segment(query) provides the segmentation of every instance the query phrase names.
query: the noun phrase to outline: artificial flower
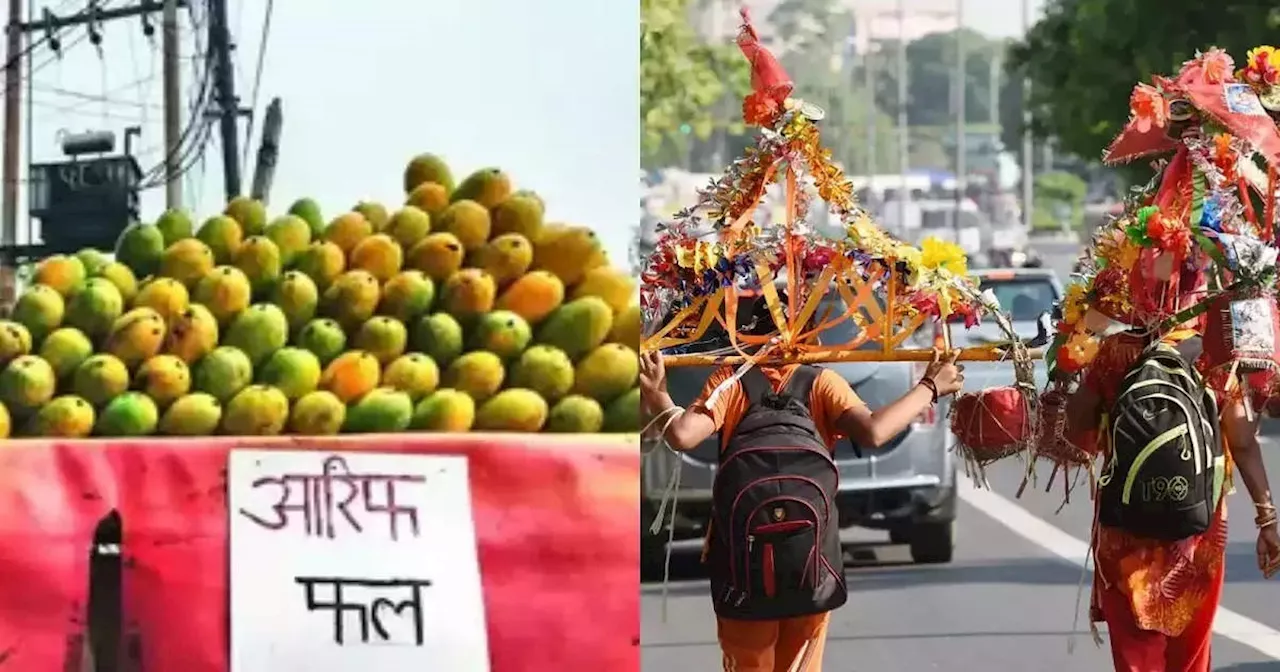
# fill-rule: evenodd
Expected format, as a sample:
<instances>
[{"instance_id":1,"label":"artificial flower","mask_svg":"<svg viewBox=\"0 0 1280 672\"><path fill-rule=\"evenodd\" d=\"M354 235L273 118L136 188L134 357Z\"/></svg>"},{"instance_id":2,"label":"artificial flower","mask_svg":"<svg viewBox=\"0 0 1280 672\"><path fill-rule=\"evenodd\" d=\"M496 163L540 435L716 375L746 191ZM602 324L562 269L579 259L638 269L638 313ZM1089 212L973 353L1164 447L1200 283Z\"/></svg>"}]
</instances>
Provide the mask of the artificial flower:
<instances>
[{"instance_id":1,"label":"artificial flower","mask_svg":"<svg viewBox=\"0 0 1280 672\"><path fill-rule=\"evenodd\" d=\"M921 244L920 266L925 270L933 272L944 272L954 276L964 276L967 272L967 259L964 250L957 245L932 236L924 239Z\"/></svg>"},{"instance_id":2,"label":"artificial flower","mask_svg":"<svg viewBox=\"0 0 1280 672\"><path fill-rule=\"evenodd\" d=\"M1087 288L1084 282L1077 282L1071 284L1067 289L1062 304L1063 321L1070 325L1075 325L1082 319L1087 307Z\"/></svg>"},{"instance_id":3,"label":"artificial flower","mask_svg":"<svg viewBox=\"0 0 1280 672\"><path fill-rule=\"evenodd\" d=\"M1099 342L1097 338L1083 332L1078 331L1072 333L1060 349L1055 360L1056 367L1067 373L1077 373L1092 363L1099 350Z\"/></svg>"},{"instance_id":4,"label":"artificial flower","mask_svg":"<svg viewBox=\"0 0 1280 672\"><path fill-rule=\"evenodd\" d=\"M1273 46L1263 45L1254 48L1247 52L1246 65L1238 74L1240 78L1251 84L1258 84L1273 85L1280 82L1280 53Z\"/></svg>"},{"instance_id":5,"label":"artificial flower","mask_svg":"<svg viewBox=\"0 0 1280 672\"><path fill-rule=\"evenodd\" d=\"M1130 110L1135 129L1142 133L1146 133L1154 127L1163 128L1168 120L1168 103L1159 90L1149 85L1140 83L1132 91L1130 101Z\"/></svg>"},{"instance_id":6,"label":"artificial flower","mask_svg":"<svg viewBox=\"0 0 1280 672\"><path fill-rule=\"evenodd\" d=\"M1214 46L1200 56L1204 77L1207 82L1215 84L1221 83L1230 77L1234 68L1234 61L1227 52Z\"/></svg>"},{"instance_id":7,"label":"artificial flower","mask_svg":"<svg viewBox=\"0 0 1280 672\"><path fill-rule=\"evenodd\" d=\"M1154 212L1146 219L1145 234L1146 239L1160 249L1180 256L1185 254L1189 248L1191 240L1191 232L1182 222L1166 217L1161 212Z\"/></svg>"}]
</instances>

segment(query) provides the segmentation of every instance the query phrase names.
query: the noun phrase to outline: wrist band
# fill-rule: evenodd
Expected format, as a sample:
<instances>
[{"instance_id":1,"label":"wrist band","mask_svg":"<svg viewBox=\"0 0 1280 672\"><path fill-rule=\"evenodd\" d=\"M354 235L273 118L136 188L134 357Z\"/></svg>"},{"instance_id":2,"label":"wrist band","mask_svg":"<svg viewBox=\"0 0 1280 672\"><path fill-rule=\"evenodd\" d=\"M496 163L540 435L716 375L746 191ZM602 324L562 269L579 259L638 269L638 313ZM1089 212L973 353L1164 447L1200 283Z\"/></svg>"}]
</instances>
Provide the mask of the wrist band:
<instances>
[{"instance_id":1,"label":"wrist band","mask_svg":"<svg viewBox=\"0 0 1280 672\"><path fill-rule=\"evenodd\" d=\"M931 403L937 404L939 396L937 385L931 378L922 378L919 382L919 384L925 386L931 393Z\"/></svg>"}]
</instances>

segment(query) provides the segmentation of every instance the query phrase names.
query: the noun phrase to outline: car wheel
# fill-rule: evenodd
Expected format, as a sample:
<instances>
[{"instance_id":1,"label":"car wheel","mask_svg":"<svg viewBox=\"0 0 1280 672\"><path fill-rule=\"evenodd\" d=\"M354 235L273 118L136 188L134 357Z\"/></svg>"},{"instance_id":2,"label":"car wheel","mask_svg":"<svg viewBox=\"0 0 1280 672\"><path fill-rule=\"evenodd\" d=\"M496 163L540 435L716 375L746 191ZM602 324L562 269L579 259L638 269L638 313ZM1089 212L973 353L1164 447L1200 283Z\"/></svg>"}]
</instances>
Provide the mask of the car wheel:
<instances>
[{"instance_id":1,"label":"car wheel","mask_svg":"<svg viewBox=\"0 0 1280 672\"><path fill-rule=\"evenodd\" d=\"M917 563L924 564L948 563L953 559L955 536L954 521L922 523L912 527L909 541L912 560Z\"/></svg>"}]
</instances>

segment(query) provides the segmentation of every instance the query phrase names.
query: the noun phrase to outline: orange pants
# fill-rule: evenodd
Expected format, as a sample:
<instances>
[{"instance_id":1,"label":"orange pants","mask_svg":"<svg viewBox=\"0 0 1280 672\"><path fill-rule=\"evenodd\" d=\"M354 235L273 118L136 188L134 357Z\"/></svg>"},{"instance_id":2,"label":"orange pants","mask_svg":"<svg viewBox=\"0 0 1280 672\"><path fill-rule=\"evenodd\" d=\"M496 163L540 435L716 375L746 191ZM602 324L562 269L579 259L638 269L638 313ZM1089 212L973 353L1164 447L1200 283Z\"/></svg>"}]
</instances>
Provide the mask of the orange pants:
<instances>
[{"instance_id":1,"label":"orange pants","mask_svg":"<svg viewBox=\"0 0 1280 672\"><path fill-rule=\"evenodd\" d=\"M718 618L718 636L723 654L723 671L728 672L820 672L830 613L773 621L746 621Z\"/></svg>"},{"instance_id":2,"label":"orange pants","mask_svg":"<svg viewBox=\"0 0 1280 672\"><path fill-rule=\"evenodd\" d=\"M1127 597L1115 589L1100 589L1099 602L1108 627L1114 665L1117 672L1211 672L1210 659L1213 621L1221 595L1223 575L1220 571L1217 581L1211 588L1197 614L1180 635L1172 637L1157 631L1138 629Z\"/></svg>"}]
</instances>

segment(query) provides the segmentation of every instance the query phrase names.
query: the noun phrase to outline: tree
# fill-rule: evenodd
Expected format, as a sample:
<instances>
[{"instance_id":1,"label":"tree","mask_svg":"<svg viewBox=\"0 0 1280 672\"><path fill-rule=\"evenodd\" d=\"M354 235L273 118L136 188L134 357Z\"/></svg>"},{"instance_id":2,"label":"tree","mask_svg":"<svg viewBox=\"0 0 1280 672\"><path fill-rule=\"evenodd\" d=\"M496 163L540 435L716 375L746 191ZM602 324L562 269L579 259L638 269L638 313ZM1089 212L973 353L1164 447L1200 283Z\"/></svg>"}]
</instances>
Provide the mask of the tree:
<instances>
[{"instance_id":1,"label":"tree","mask_svg":"<svg viewBox=\"0 0 1280 672\"><path fill-rule=\"evenodd\" d=\"M991 61L1002 47L1001 43L973 30L964 30L929 34L907 44L909 122L913 126L944 126L954 123L953 83L955 70L956 40L960 38L965 48L965 117L970 123L991 121L993 117L990 107L991 79ZM887 78L887 84L896 88L896 70L891 69L882 75Z\"/></svg>"},{"instance_id":2,"label":"tree","mask_svg":"<svg viewBox=\"0 0 1280 672\"><path fill-rule=\"evenodd\" d=\"M1198 50L1216 46L1226 49L1241 63L1248 48L1271 41L1280 22L1280 9L1271 3L1249 2L1234 3L1192 2L1188 0L1131 0L1122 4L1105 0L1050 0L1045 15L1010 52L1010 74L1012 79L1030 78L1031 84L1029 103L1033 115L1032 132L1041 137L1054 137L1061 149L1083 157L1098 157L1128 119L1127 101L1134 85L1156 74L1172 74ZM1143 167L1135 172L1148 173Z\"/></svg>"},{"instance_id":3,"label":"tree","mask_svg":"<svg viewBox=\"0 0 1280 672\"><path fill-rule=\"evenodd\" d=\"M641 0L640 88L642 131L642 155L646 165L671 163L671 155L686 152L692 137L706 139L718 128L739 126L740 112L736 105L729 109L722 103L727 99L740 100L749 89L748 65L734 44L707 44L698 35L689 19L693 4L692 0Z\"/></svg>"}]
</instances>

